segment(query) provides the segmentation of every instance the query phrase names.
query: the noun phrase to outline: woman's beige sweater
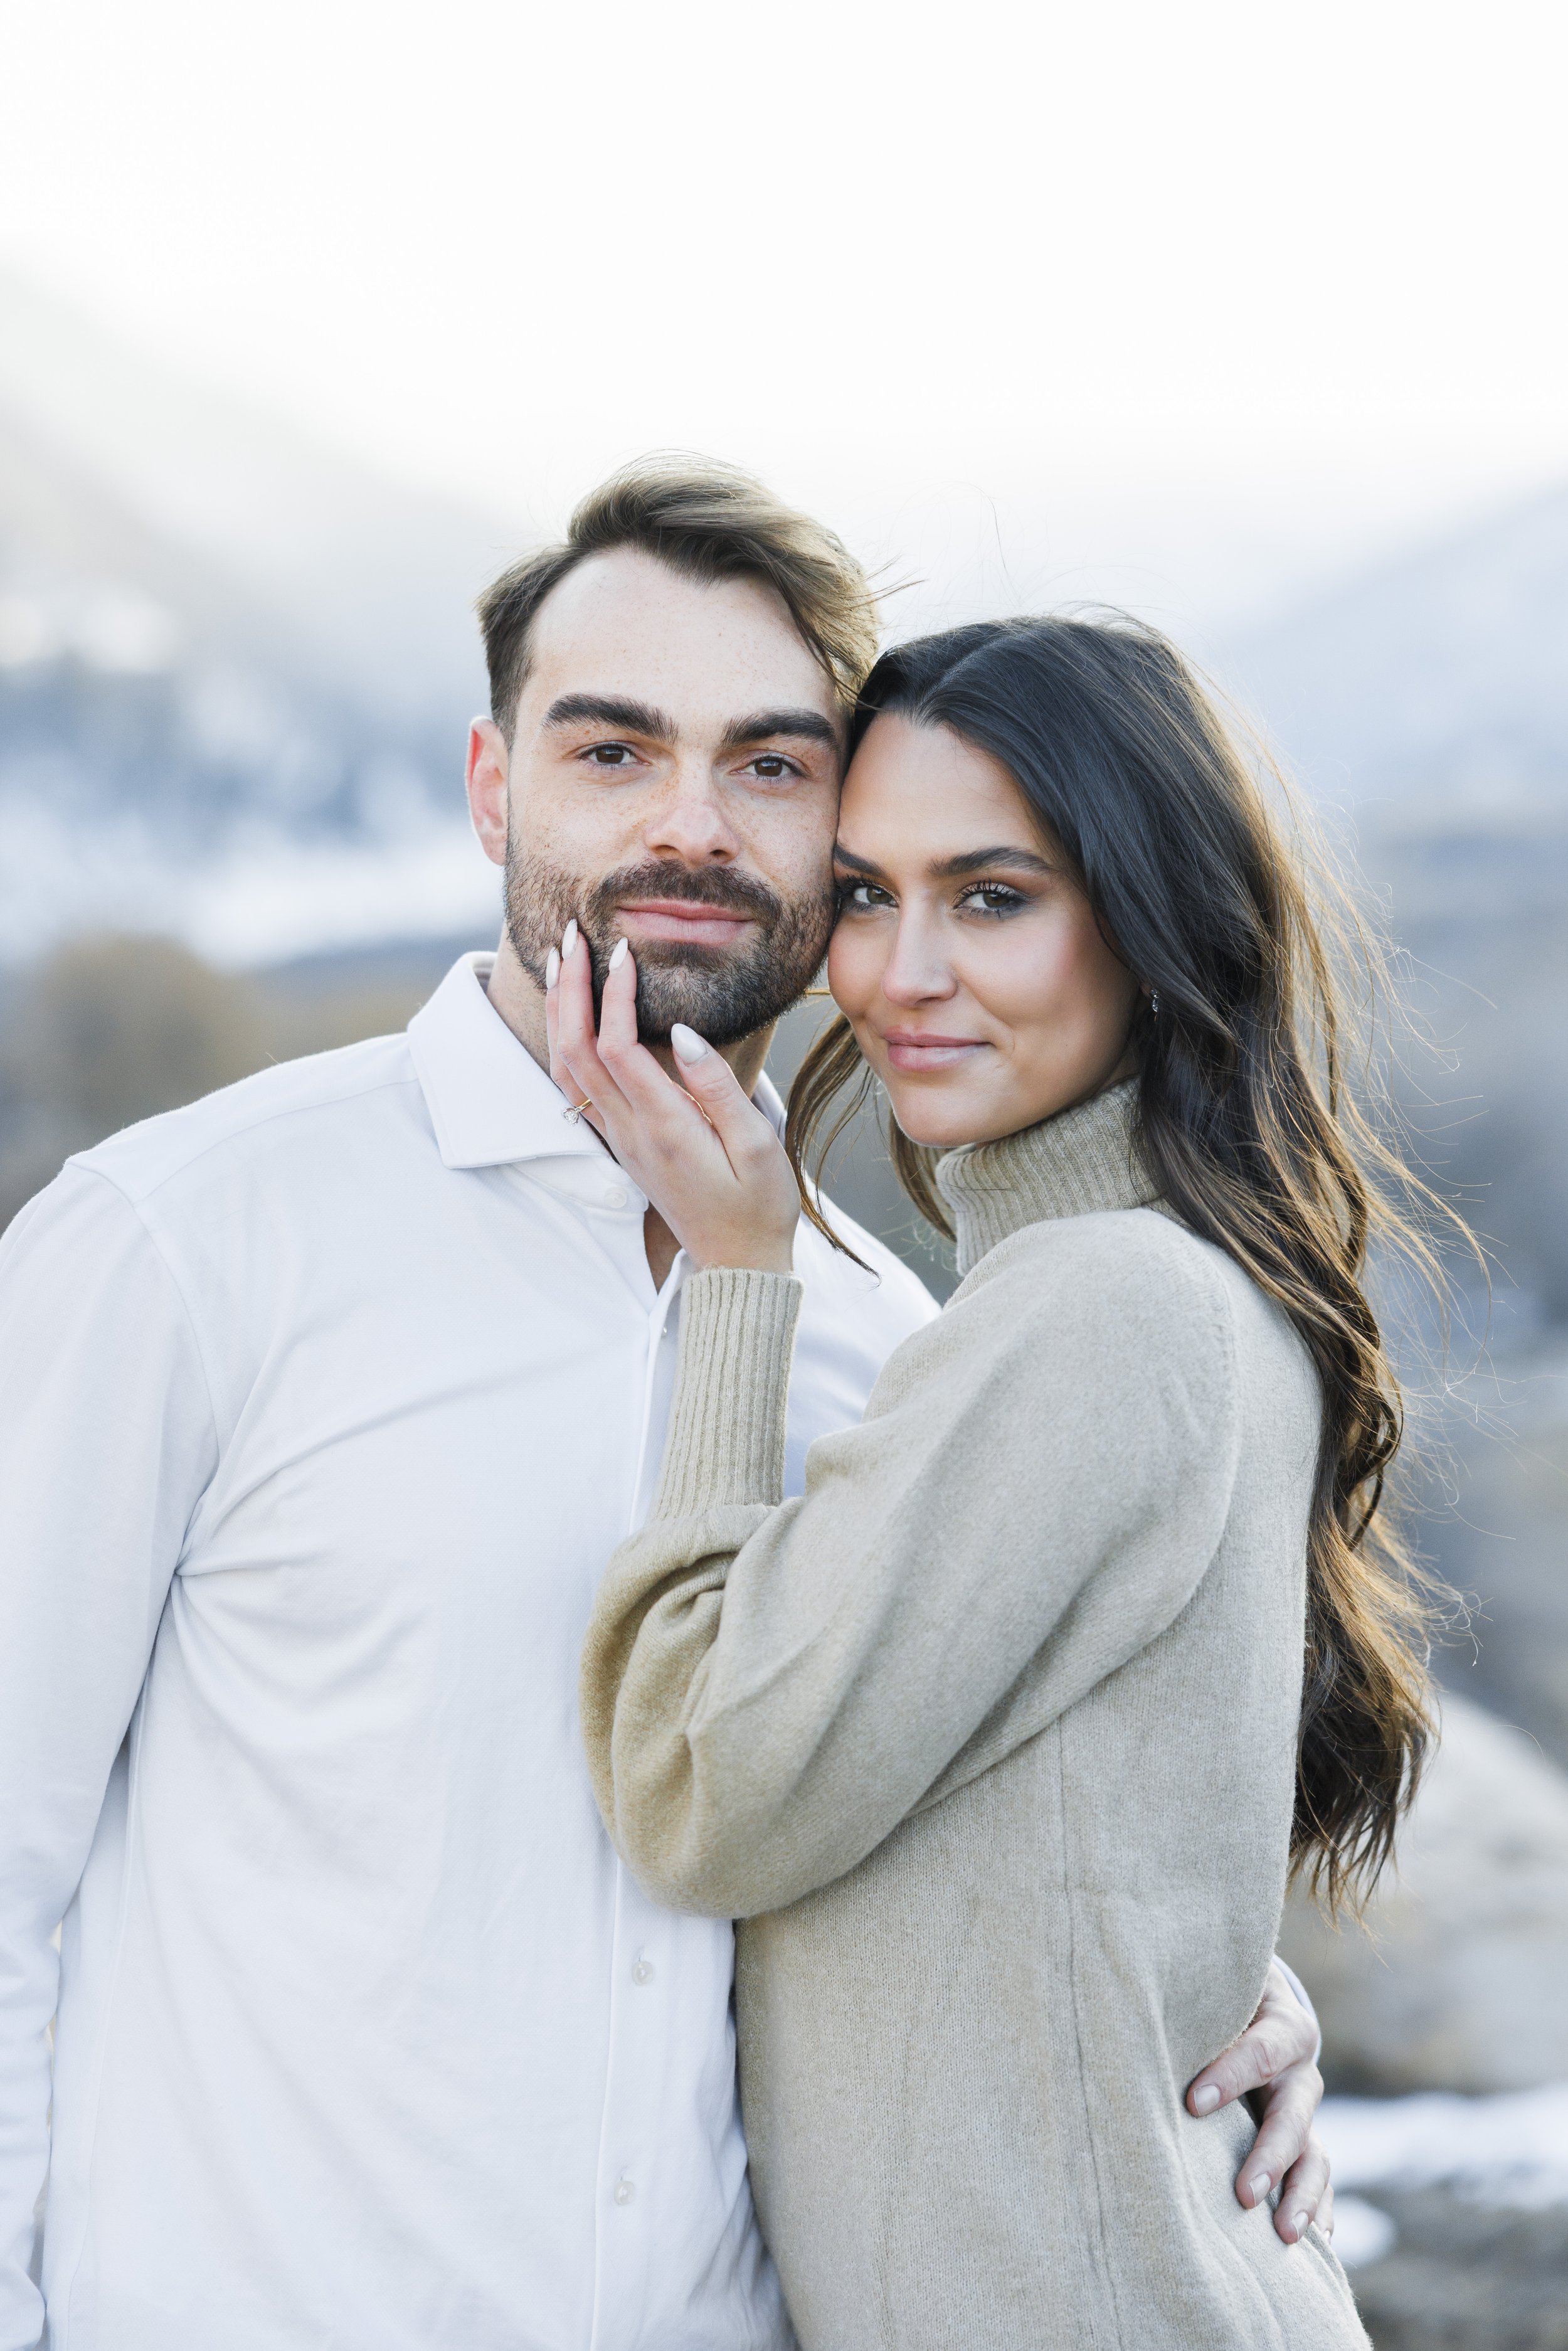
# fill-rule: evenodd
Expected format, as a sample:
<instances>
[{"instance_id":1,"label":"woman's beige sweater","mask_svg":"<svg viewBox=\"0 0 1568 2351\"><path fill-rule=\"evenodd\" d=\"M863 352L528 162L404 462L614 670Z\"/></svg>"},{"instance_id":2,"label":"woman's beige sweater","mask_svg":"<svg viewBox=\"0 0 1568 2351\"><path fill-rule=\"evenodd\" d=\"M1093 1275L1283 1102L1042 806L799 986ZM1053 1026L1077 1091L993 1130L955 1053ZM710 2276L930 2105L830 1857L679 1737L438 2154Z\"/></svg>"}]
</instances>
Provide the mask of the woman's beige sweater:
<instances>
[{"instance_id":1,"label":"woman's beige sweater","mask_svg":"<svg viewBox=\"0 0 1568 2351\"><path fill-rule=\"evenodd\" d=\"M598 1798L616 1844L646 1887L674 1907L736 1916L741 2085L756 2200L805 2351L1365 2351L1344 2275L1316 2230L1292 2250L1232 2189L1253 2126L1243 2110L1190 2119L1185 2085L1245 2027L1259 2000L1282 1906L1302 1667L1305 1534L1321 1411L1312 1369L1289 1324L1226 1257L1152 1207L1124 1087L1022 1134L948 1155L938 1178L958 1217L963 1284L944 1312L889 1360L860 1426L812 1447L804 1496L780 1505L785 1403L799 1286L787 1277L710 1270L685 1288L678 1390L654 1519L616 1554L597 1604L582 1666L583 1719Z\"/></svg>"}]
</instances>

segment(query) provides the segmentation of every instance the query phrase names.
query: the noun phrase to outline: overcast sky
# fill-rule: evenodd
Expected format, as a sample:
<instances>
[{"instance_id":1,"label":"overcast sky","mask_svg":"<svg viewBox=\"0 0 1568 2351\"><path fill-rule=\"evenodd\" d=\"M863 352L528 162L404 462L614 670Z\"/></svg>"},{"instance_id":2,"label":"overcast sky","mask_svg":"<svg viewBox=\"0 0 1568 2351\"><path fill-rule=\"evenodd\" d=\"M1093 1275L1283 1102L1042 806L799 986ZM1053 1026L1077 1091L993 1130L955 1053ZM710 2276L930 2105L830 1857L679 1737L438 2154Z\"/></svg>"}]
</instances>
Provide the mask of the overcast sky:
<instances>
[{"instance_id":1,"label":"overcast sky","mask_svg":"<svg viewBox=\"0 0 1568 2351\"><path fill-rule=\"evenodd\" d=\"M120 324L168 359L259 396L388 467L549 527L572 493L638 448L679 444L737 457L842 521L873 554L1023 571L1017 601L1064 586L1085 547L1191 575L1332 557L1568 471L1562 9L1557 0L1299 0L834 4L534 6L513 0L0 0L0 260Z\"/></svg>"}]
</instances>

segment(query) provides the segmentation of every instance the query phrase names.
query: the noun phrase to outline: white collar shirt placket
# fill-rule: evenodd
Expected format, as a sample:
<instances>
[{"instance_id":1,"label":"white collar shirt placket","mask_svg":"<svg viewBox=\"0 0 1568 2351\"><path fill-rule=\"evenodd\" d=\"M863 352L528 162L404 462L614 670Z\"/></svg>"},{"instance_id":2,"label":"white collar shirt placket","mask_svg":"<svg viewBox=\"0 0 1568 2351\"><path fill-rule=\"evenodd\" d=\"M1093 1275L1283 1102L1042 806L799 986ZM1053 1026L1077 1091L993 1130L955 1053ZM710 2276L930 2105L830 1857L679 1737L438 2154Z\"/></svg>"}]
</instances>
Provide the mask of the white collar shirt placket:
<instances>
[{"instance_id":1,"label":"white collar shirt placket","mask_svg":"<svg viewBox=\"0 0 1568 2351\"><path fill-rule=\"evenodd\" d=\"M608 2044L594 2228L594 2283L591 2351L624 2351L643 2342L647 2313L660 2303L658 2273L667 2262L695 2271L703 2253L692 2225L690 2162L699 2140L708 2164L717 2163L721 2201L731 2215L726 2249L751 2304L762 2304L759 2344L775 2341L775 2285L752 2219L742 2131L734 2093L733 1931L728 1922L677 1915L654 1905L615 1855L615 1899L608 1960ZM513 1171L517 1181L562 1202L623 1281L645 1317L641 1422L628 1457L634 1462L625 1532L643 1523L657 1480L673 1393L678 1343L680 1297L690 1262L679 1252L661 1289L655 1290L645 1252L645 1196L601 1154L532 1161ZM706 2060L694 2068L693 2052L706 2047Z\"/></svg>"},{"instance_id":2,"label":"white collar shirt placket","mask_svg":"<svg viewBox=\"0 0 1568 2351\"><path fill-rule=\"evenodd\" d=\"M713 2319L725 2308L736 2351L782 2351L794 2341L752 2209L736 2083L732 1992L735 1941L731 1923L673 1913L653 1903L613 1854L614 1907L606 1962L606 2060L594 2220L593 2303L588 2351L686 2351L687 2344L714 2344ZM640 1426L627 1432L627 1534L646 1520L660 1470L678 1353L680 1300L690 1261L679 1251L662 1287L655 1288L645 1249L646 1199L587 1124L565 1121L551 1086L545 1115L566 1129L559 1142L545 1124L541 1148L507 1165L507 1176L547 1214L565 1217L623 1285L641 1312L643 1332ZM671 2312L664 2280L703 2276L716 2292L714 2312ZM711 2183L707 2194L693 2194L699 2174Z\"/></svg>"}]
</instances>

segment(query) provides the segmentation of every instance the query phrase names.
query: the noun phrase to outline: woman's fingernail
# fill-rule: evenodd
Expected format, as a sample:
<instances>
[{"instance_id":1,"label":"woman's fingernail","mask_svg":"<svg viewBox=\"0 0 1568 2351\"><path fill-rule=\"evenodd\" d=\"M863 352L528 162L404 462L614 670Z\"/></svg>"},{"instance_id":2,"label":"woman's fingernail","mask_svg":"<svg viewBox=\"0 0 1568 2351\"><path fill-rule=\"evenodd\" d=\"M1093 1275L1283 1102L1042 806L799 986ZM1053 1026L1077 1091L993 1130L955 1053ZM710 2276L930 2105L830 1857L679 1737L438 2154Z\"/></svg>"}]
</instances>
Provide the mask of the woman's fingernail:
<instances>
[{"instance_id":1,"label":"woman's fingernail","mask_svg":"<svg viewBox=\"0 0 1568 2351\"><path fill-rule=\"evenodd\" d=\"M1195 2092L1192 2102L1194 2111L1199 2115L1206 2115L1214 2111L1220 2104L1220 2092L1215 2085L1206 2085Z\"/></svg>"},{"instance_id":2,"label":"woman's fingernail","mask_svg":"<svg viewBox=\"0 0 1568 2351\"><path fill-rule=\"evenodd\" d=\"M1298 2241L1303 2237L1310 2223L1311 2215L1302 2210L1292 2216L1292 2226Z\"/></svg>"},{"instance_id":3,"label":"woman's fingernail","mask_svg":"<svg viewBox=\"0 0 1568 2351\"><path fill-rule=\"evenodd\" d=\"M710 1048L698 1033L685 1023L674 1023L670 1032L672 1048L677 1060L684 1064L693 1064L709 1052Z\"/></svg>"},{"instance_id":4,"label":"woman's fingernail","mask_svg":"<svg viewBox=\"0 0 1568 2351\"><path fill-rule=\"evenodd\" d=\"M624 961L629 948L629 943L625 937L622 937L617 943L611 955L608 967L611 972L616 971Z\"/></svg>"},{"instance_id":5,"label":"woman's fingernail","mask_svg":"<svg viewBox=\"0 0 1568 2351\"><path fill-rule=\"evenodd\" d=\"M575 949L579 934L579 927L575 918L569 921L562 939L560 952L563 960L570 958Z\"/></svg>"},{"instance_id":6,"label":"woman's fingernail","mask_svg":"<svg viewBox=\"0 0 1568 2351\"><path fill-rule=\"evenodd\" d=\"M548 955L545 969L545 984L547 991L554 990L559 981L561 959L558 950L552 946Z\"/></svg>"},{"instance_id":7,"label":"woman's fingernail","mask_svg":"<svg viewBox=\"0 0 1568 2351\"><path fill-rule=\"evenodd\" d=\"M1249 2184L1254 2198L1255 2205L1260 2203L1267 2198L1271 2187L1271 2176L1266 2171L1253 2176Z\"/></svg>"}]
</instances>

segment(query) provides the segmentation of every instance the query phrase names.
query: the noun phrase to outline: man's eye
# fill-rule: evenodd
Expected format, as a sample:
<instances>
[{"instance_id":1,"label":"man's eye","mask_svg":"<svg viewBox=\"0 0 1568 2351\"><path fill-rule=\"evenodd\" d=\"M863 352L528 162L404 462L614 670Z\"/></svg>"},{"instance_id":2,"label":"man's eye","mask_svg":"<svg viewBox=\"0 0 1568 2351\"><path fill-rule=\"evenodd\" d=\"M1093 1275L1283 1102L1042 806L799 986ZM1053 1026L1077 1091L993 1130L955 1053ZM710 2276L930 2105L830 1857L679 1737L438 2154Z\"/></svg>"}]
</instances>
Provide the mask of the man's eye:
<instances>
[{"instance_id":1,"label":"man's eye","mask_svg":"<svg viewBox=\"0 0 1568 2351\"><path fill-rule=\"evenodd\" d=\"M591 747L586 756L592 763L607 768L618 768L632 763L635 756L631 747L623 744L599 744Z\"/></svg>"},{"instance_id":2,"label":"man's eye","mask_svg":"<svg viewBox=\"0 0 1568 2351\"><path fill-rule=\"evenodd\" d=\"M758 754L747 764L747 769L761 780L778 780L799 775L801 771L795 762L779 754Z\"/></svg>"}]
</instances>

